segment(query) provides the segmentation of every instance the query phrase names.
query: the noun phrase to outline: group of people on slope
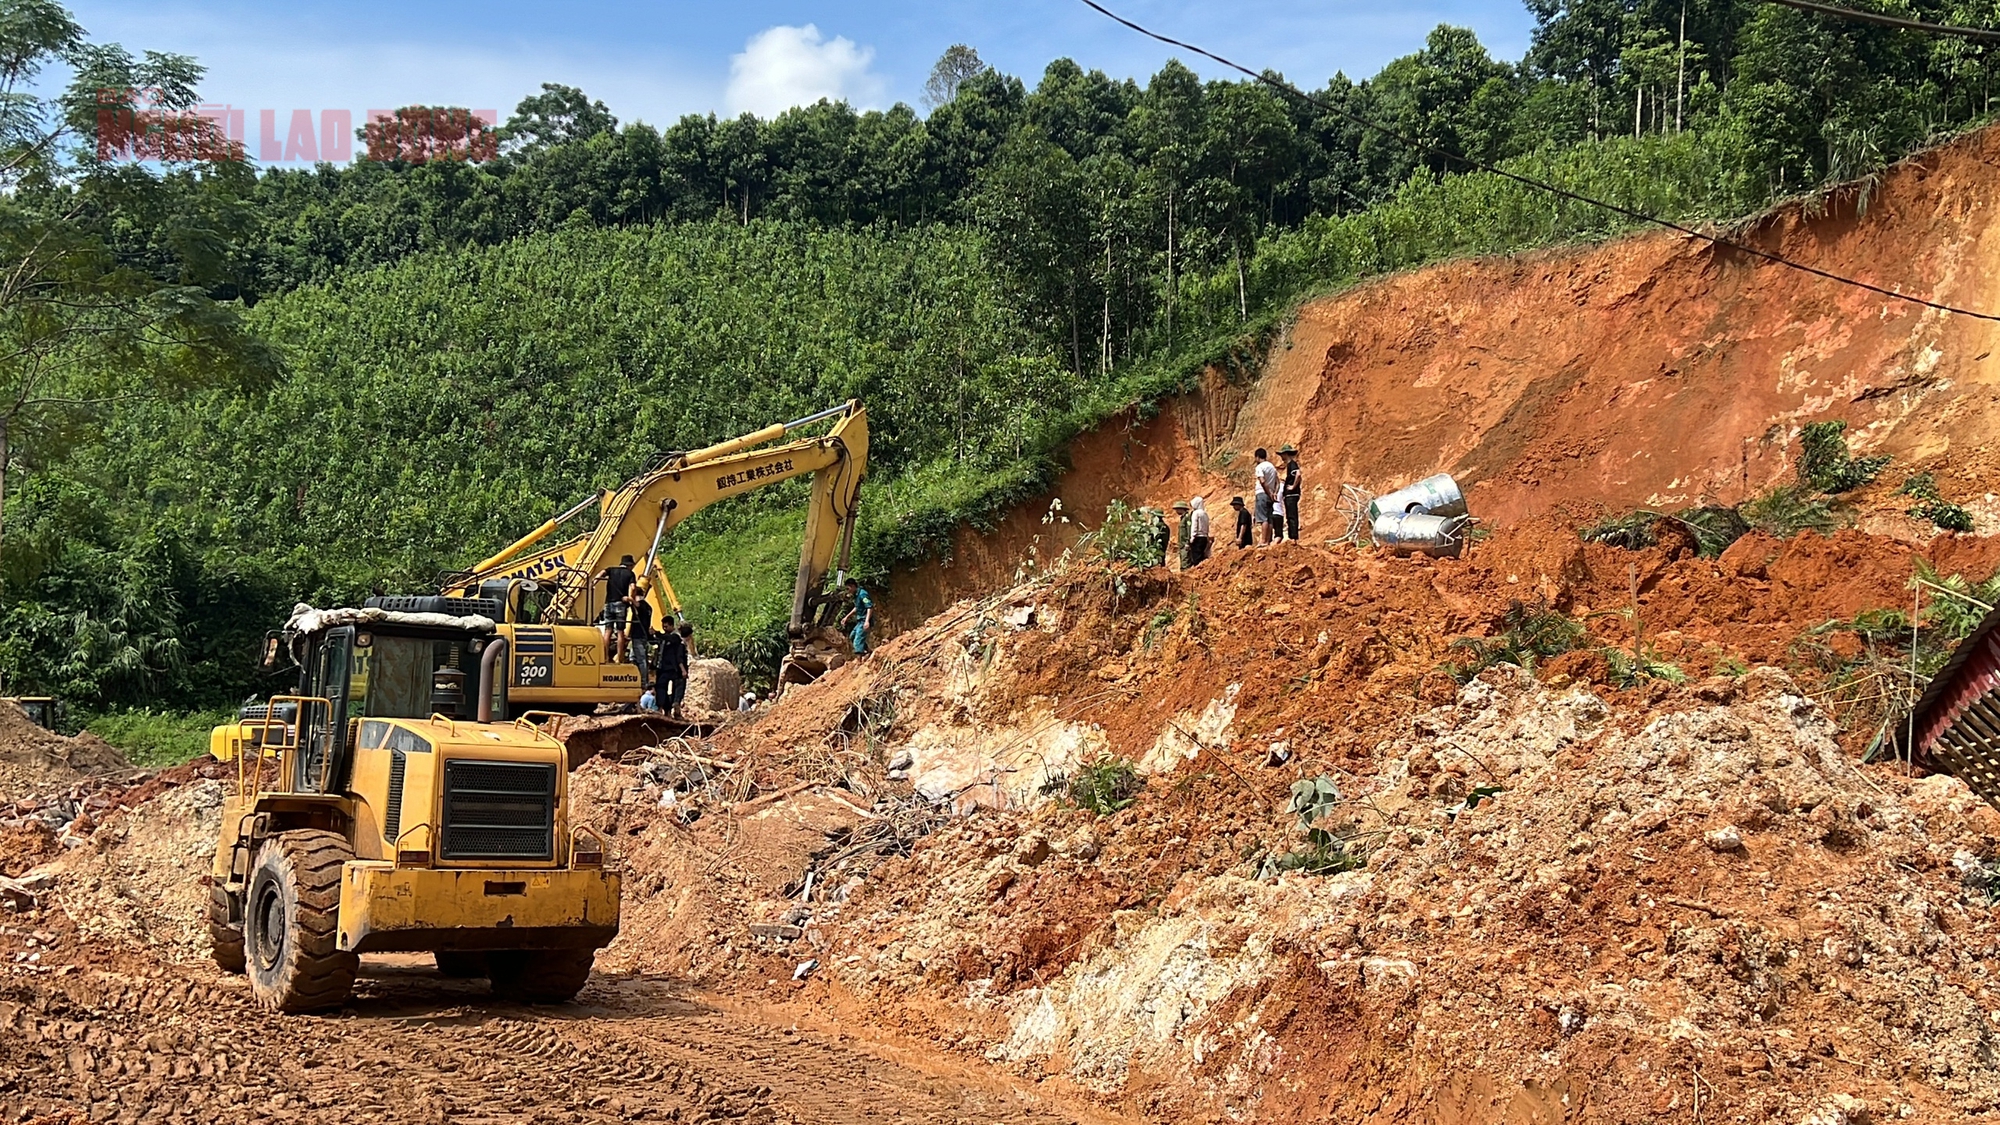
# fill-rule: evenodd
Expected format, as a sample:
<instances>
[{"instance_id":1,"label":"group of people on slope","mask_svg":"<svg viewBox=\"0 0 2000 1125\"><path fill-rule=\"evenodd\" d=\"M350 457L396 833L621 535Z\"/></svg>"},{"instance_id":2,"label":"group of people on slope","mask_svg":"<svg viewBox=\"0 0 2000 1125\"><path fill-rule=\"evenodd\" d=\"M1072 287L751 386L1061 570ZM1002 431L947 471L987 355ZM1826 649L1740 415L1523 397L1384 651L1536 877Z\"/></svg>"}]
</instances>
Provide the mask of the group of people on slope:
<instances>
[{"instance_id":1,"label":"group of people on slope","mask_svg":"<svg viewBox=\"0 0 2000 1125\"><path fill-rule=\"evenodd\" d=\"M656 630L652 620L652 607L634 569L635 559L628 554L600 574L606 584L606 603L598 621L606 663L629 663L637 667L645 691L641 698L642 707L662 710L675 717L681 716L691 662L695 658L693 624L666 613Z\"/></svg>"},{"instance_id":2,"label":"group of people on slope","mask_svg":"<svg viewBox=\"0 0 2000 1125\"><path fill-rule=\"evenodd\" d=\"M1233 496L1229 502L1234 514L1233 541L1238 549L1269 545L1284 538L1298 539L1303 478L1296 447L1288 443L1277 451L1285 463L1282 470L1270 460L1267 449L1257 448L1252 504L1246 507L1243 496ZM1184 570L1210 558L1214 536L1210 515L1201 496L1172 505L1180 515L1181 564Z\"/></svg>"}]
</instances>

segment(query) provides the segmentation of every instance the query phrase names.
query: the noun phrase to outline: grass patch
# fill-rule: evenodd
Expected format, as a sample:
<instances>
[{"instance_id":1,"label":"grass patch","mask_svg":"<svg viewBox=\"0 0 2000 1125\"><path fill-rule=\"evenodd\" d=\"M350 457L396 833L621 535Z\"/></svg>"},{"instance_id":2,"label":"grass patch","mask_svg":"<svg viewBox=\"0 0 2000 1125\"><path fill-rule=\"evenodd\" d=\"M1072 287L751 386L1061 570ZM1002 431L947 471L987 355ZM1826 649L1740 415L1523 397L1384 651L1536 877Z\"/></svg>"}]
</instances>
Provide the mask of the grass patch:
<instances>
[{"instance_id":1,"label":"grass patch","mask_svg":"<svg viewBox=\"0 0 2000 1125\"><path fill-rule=\"evenodd\" d=\"M1649 650L1637 656L1617 647L1607 647L1600 650L1604 656L1609 670L1610 683L1621 689L1627 689L1649 681L1661 681L1674 684L1682 684L1688 681L1686 673L1676 665L1662 659Z\"/></svg>"},{"instance_id":2,"label":"grass patch","mask_svg":"<svg viewBox=\"0 0 2000 1125\"><path fill-rule=\"evenodd\" d=\"M1777 486L1741 505L1738 510L1749 527L1781 539L1790 538L1807 531L1829 533L1839 526L1840 521L1829 501L1812 495L1802 486Z\"/></svg>"},{"instance_id":3,"label":"grass patch","mask_svg":"<svg viewBox=\"0 0 2000 1125\"><path fill-rule=\"evenodd\" d=\"M1145 785L1132 762L1107 755L1099 758L1070 775L1051 776L1040 791L1045 795L1057 795L1076 807L1088 809L1100 816L1108 816L1131 806Z\"/></svg>"},{"instance_id":4,"label":"grass patch","mask_svg":"<svg viewBox=\"0 0 2000 1125\"><path fill-rule=\"evenodd\" d=\"M1750 529L1749 523L1737 509L1717 506L1695 506L1668 513L1642 508L1622 516L1609 516L1581 533L1583 539L1631 550L1638 550L1658 545L1657 525L1663 520L1670 521L1687 531L1695 541L1698 553L1704 557L1717 557Z\"/></svg>"},{"instance_id":5,"label":"grass patch","mask_svg":"<svg viewBox=\"0 0 2000 1125\"><path fill-rule=\"evenodd\" d=\"M117 748L137 767L159 768L182 764L208 752L212 728L233 720L234 712L224 710L187 712L140 708L87 715L81 727Z\"/></svg>"},{"instance_id":6,"label":"grass patch","mask_svg":"<svg viewBox=\"0 0 2000 1125\"><path fill-rule=\"evenodd\" d=\"M1487 669L1503 663L1514 664L1531 671L1537 661L1575 650L1585 635L1585 626L1539 601L1529 603L1517 599L1511 603L1500 619L1498 633L1487 638L1463 637L1452 642L1450 648L1462 658L1442 663L1438 669L1462 684L1467 683Z\"/></svg>"}]
</instances>

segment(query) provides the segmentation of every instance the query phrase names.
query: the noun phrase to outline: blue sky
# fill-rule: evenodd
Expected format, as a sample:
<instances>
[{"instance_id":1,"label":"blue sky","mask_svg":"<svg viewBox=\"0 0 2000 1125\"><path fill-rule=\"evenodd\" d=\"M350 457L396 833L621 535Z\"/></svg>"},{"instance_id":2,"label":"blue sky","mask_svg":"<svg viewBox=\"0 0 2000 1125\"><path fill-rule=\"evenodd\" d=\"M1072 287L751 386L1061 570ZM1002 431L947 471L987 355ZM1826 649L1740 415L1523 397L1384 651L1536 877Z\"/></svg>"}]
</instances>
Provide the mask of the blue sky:
<instances>
[{"instance_id":1,"label":"blue sky","mask_svg":"<svg viewBox=\"0 0 2000 1125\"><path fill-rule=\"evenodd\" d=\"M73 11L94 40L192 54L208 67L207 98L254 111L341 108L355 112L411 104L451 104L506 113L544 80L577 85L608 104L621 120L665 125L685 112L775 111L793 102L835 95L866 109L919 100L931 63L952 42L970 43L990 63L1033 83L1047 62L1063 55L1118 77L1150 75L1172 52L1111 23L1072 0L1015 0L983 4L924 3L919 0L739 0L735 3L567 4L292 0L282 5L224 0L73 0ZM1408 4L1114 0L1114 10L1257 67L1276 66L1295 80L1316 85L1338 69L1359 77L1418 47L1429 29L1442 21L1471 27L1497 56L1514 60L1526 49L1531 21L1519 0L1424 0ZM1188 59L1203 74L1218 75L1214 66Z\"/></svg>"}]
</instances>

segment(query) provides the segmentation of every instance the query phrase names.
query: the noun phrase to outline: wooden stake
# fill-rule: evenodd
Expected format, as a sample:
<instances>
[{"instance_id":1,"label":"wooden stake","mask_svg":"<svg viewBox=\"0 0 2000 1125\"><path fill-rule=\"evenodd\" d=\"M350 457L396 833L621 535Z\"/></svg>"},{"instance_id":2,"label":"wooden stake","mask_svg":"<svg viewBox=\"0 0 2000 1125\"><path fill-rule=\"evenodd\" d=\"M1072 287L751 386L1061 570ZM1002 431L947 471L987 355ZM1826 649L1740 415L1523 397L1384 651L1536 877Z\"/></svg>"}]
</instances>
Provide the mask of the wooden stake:
<instances>
[{"instance_id":1,"label":"wooden stake","mask_svg":"<svg viewBox=\"0 0 2000 1125\"><path fill-rule=\"evenodd\" d=\"M1635 664L1643 663L1643 624L1640 616L1639 595L1635 562L1628 562L1628 579L1632 604L1631 612L1634 635L1634 646L1633 657Z\"/></svg>"}]
</instances>

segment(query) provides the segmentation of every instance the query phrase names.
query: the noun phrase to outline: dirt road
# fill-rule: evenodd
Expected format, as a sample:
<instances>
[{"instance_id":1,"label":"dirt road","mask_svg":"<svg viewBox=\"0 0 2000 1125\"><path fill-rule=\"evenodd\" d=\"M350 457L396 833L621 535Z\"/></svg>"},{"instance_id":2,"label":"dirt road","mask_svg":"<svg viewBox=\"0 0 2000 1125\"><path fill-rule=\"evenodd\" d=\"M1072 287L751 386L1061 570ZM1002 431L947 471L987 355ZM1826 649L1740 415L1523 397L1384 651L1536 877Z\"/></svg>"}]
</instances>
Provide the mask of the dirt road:
<instances>
[{"instance_id":1,"label":"dirt road","mask_svg":"<svg viewBox=\"0 0 2000 1125\"><path fill-rule=\"evenodd\" d=\"M268 1014L252 1006L243 982L203 966L169 965L134 954L95 955L15 929L0 940L0 1099L8 1121L572 1122L738 1120L753 1123L1003 1122L1030 1125L1101 1118L1046 1103L1029 1085L949 1058L923 1059L838 1032L814 1032L781 1025L771 1012L725 1011L664 981L599 975L574 1005L531 1007L494 1002L480 983L444 980L421 957L368 958L352 1004L332 1016L290 1017Z\"/></svg>"}]
</instances>

